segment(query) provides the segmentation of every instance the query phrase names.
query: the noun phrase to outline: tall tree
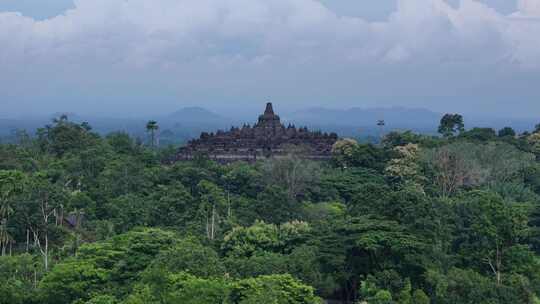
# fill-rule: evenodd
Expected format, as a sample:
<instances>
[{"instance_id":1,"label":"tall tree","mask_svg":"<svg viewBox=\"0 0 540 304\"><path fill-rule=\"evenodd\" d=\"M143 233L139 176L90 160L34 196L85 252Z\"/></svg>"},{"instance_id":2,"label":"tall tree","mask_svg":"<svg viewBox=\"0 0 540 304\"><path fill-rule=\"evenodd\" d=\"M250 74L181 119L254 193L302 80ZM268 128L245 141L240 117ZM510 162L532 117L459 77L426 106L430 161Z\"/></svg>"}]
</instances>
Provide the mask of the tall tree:
<instances>
[{"instance_id":1,"label":"tall tree","mask_svg":"<svg viewBox=\"0 0 540 304\"><path fill-rule=\"evenodd\" d=\"M18 211L32 235L35 247L38 249L43 259L43 264L46 272L49 268L49 259L51 244L51 231L59 224L57 216L61 207L65 202L65 194L62 188L55 184L51 183L45 175L46 174L38 173L29 178L28 185L28 196L19 207Z\"/></svg>"},{"instance_id":2,"label":"tall tree","mask_svg":"<svg viewBox=\"0 0 540 304\"><path fill-rule=\"evenodd\" d=\"M385 173L389 176L416 188L423 191L423 187L422 185L425 179L421 172L418 162L419 161L420 149L417 144L407 144L407 145L394 148L395 152L400 156L397 158L391 159L385 169Z\"/></svg>"},{"instance_id":3,"label":"tall tree","mask_svg":"<svg viewBox=\"0 0 540 304\"><path fill-rule=\"evenodd\" d=\"M293 202L305 194L309 187L317 183L320 178L320 167L317 163L309 161L302 157L303 153L307 153L303 148L293 147L286 147L287 155L283 157L272 159L265 161L263 165L264 175L267 184L272 185L277 185L287 190L288 199Z\"/></svg>"},{"instance_id":4,"label":"tall tree","mask_svg":"<svg viewBox=\"0 0 540 304\"><path fill-rule=\"evenodd\" d=\"M156 143L155 138L155 134L159 128L158 124L156 121L152 120L148 122L146 126L147 131L150 133L151 137L151 146L154 147L155 147Z\"/></svg>"},{"instance_id":5,"label":"tall tree","mask_svg":"<svg viewBox=\"0 0 540 304\"><path fill-rule=\"evenodd\" d=\"M470 265L475 265L480 269L493 275L498 285L502 283L504 271L512 268L510 264L512 260L527 256L530 252L529 246L524 246L529 230L527 212L527 206L506 202L499 196L490 192L480 191L472 191L462 198L457 205L457 213L460 220L457 225L459 234L455 241L455 245L466 260L470 259Z\"/></svg>"},{"instance_id":6,"label":"tall tree","mask_svg":"<svg viewBox=\"0 0 540 304\"><path fill-rule=\"evenodd\" d=\"M500 137L515 137L516 135L516 133L514 129L510 127L504 127L503 129L499 130L498 135Z\"/></svg>"},{"instance_id":7,"label":"tall tree","mask_svg":"<svg viewBox=\"0 0 540 304\"><path fill-rule=\"evenodd\" d=\"M19 171L8 171L2 170L0 173L0 241L1 255L5 256L7 247L13 242L9 232L8 227L9 216L13 213L13 208L12 204L14 197L23 192L23 188L25 177L23 173Z\"/></svg>"},{"instance_id":8,"label":"tall tree","mask_svg":"<svg viewBox=\"0 0 540 304\"><path fill-rule=\"evenodd\" d=\"M69 121L67 115L62 115L58 118L53 119L53 123L37 130L37 141L42 151L47 152L51 152L60 157L69 152L79 151L96 145L98 136L96 133L92 133L90 125L87 123L80 124Z\"/></svg>"},{"instance_id":9,"label":"tall tree","mask_svg":"<svg viewBox=\"0 0 540 304\"><path fill-rule=\"evenodd\" d=\"M438 132L444 136L445 137L449 137L453 136L457 133L459 132L460 133L464 131L464 124L463 117L459 114L445 114L442 118L439 125Z\"/></svg>"},{"instance_id":10,"label":"tall tree","mask_svg":"<svg viewBox=\"0 0 540 304\"><path fill-rule=\"evenodd\" d=\"M484 178L483 171L477 159L474 155L475 150L472 149L477 146L471 143L462 143L457 143L426 151L422 156L424 161L430 169L428 172L432 172L432 178L428 179L438 188L438 192L441 196L445 197L453 195L458 189L464 186L475 186L481 183Z\"/></svg>"},{"instance_id":11,"label":"tall tree","mask_svg":"<svg viewBox=\"0 0 540 304\"><path fill-rule=\"evenodd\" d=\"M204 180L199 183L198 187L200 192L201 206L204 216L206 224L206 234L209 240L214 240L219 230L220 224L223 220L221 215L225 213L223 209L227 208L225 196L223 190L213 183L205 180Z\"/></svg>"},{"instance_id":12,"label":"tall tree","mask_svg":"<svg viewBox=\"0 0 540 304\"><path fill-rule=\"evenodd\" d=\"M531 152L535 154L538 161L539 159L540 161L540 132L536 132L527 137L527 141L530 147Z\"/></svg>"}]
</instances>

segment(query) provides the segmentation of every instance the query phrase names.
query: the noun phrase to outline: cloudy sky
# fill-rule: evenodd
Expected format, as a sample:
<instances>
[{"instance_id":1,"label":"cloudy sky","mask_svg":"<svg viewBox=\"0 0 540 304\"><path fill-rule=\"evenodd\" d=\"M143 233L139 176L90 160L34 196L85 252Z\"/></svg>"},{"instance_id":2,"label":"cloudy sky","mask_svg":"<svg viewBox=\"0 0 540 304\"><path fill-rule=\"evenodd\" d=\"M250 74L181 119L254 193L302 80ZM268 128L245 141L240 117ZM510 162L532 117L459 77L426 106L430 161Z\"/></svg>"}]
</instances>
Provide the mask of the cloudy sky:
<instances>
[{"instance_id":1,"label":"cloudy sky","mask_svg":"<svg viewBox=\"0 0 540 304\"><path fill-rule=\"evenodd\" d=\"M355 106L365 107L392 106L421 107L443 112L521 117L540 116L540 0L205 0L0 0L0 116L46 113L61 111L117 115L148 115L173 111L181 107L197 105L228 112L260 108L267 99L284 109L320 106L339 108Z\"/></svg>"}]
</instances>

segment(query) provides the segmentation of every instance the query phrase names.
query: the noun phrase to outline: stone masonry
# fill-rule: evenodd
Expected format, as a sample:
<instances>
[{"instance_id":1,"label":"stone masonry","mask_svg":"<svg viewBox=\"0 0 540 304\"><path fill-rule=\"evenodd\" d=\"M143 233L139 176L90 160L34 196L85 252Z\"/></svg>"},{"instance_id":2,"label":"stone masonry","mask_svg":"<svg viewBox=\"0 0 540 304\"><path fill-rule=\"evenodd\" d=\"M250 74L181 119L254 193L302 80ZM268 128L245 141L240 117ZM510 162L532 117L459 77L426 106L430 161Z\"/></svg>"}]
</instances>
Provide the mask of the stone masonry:
<instances>
[{"instance_id":1,"label":"stone masonry","mask_svg":"<svg viewBox=\"0 0 540 304\"><path fill-rule=\"evenodd\" d=\"M319 131L311 132L306 127L297 128L293 125L284 126L281 122L279 116L274 113L272 104L268 102L264 114L259 116L258 122L254 126L244 125L240 128L234 126L228 131L219 130L215 133L202 133L199 139L192 140L184 147L180 148L176 157L176 161L192 160L199 155L204 156L221 163L229 163L237 161L253 162L270 157L277 158L282 157L294 151L301 150L303 157L314 160L326 160L330 158L333 144L337 141L338 137L335 133L326 134Z\"/></svg>"}]
</instances>

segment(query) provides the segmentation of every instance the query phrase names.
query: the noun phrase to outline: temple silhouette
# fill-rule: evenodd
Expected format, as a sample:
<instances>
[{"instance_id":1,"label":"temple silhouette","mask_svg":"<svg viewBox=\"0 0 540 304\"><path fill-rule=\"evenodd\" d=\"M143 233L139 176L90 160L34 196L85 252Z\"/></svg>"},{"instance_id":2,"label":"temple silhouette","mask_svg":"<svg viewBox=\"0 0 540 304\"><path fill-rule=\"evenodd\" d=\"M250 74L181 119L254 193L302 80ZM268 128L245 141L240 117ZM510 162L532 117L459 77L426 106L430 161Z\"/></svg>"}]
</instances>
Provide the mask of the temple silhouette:
<instances>
[{"instance_id":1,"label":"temple silhouette","mask_svg":"<svg viewBox=\"0 0 540 304\"><path fill-rule=\"evenodd\" d=\"M192 140L184 147L180 148L176 156L176 161L184 161L191 160L199 156L204 156L221 163L229 163L239 161L254 162L262 159L283 157L291 153L297 153L305 158L315 160L326 160L330 158L333 144L339 139L336 133L311 132L306 127L298 128L290 124L286 126L282 124L279 116L274 113L272 103L267 103L264 114L260 115L257 122L253 127L245 123L241 128L233 127L228 131L219 130L215 133L203 132L199 139Z\"/></svg>"}]
</instances>

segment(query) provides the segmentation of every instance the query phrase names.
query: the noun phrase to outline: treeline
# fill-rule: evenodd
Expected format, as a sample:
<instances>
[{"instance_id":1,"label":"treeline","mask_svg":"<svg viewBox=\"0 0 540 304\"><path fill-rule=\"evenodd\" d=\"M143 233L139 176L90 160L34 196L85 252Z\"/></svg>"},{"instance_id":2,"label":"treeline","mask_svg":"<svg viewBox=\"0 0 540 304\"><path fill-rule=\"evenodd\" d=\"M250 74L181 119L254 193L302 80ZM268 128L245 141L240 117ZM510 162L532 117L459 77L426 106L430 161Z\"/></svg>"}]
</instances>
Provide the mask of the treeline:
<instances>
[{"instance_id":1,"label":"treeline","mask_svg":"<svg viewBox=\"0 0 540 304\"><path fill-rule=\"evenodd\" d=\"M332 163L311 162L302 158L302 151L293 149L288 157L251 164L219 165L201 156L193 162L171 163L174 148L160 149L146 146L123 133L113 133L101 138L88 124L72 123L64 116L36 132L35 138L20 131L16 144L0 144L0 304L37 303L65 304L206 303L322 303L324 299L344 303L367 303L371 304L540 303L540 126L529 133L517 134L510 128L499 130L474 128L466 131L461 115L449 114L441 119L440 137L426 136L409 132L391 132L380 145L361 144L345 138L336 143Z\"/></svg>"}]
</instances>

